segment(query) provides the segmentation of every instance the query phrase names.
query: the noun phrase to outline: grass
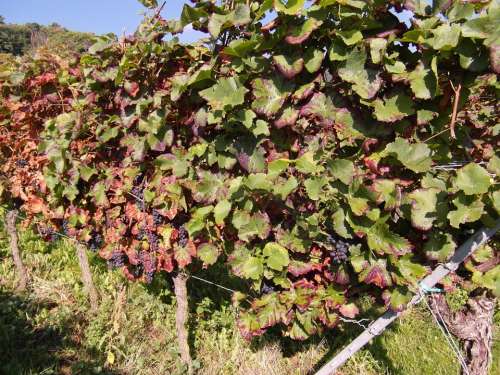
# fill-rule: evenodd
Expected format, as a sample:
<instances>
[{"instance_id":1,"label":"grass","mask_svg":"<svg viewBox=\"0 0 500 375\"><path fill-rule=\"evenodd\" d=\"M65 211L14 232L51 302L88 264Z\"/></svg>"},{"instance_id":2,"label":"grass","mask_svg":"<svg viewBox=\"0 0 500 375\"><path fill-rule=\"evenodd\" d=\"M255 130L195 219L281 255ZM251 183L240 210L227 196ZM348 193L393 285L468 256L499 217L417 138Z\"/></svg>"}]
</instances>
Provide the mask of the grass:
<instances>
[{"instance_id":1,"label":"grass","mask_svg":"<svg viewBox=\"0 0 500 375\"><path fill-rule=\"evenodd\" d=\"M59 241L52 245L40 241L31 231L21 231L21 245L23 256L33 282L30 291L22 294L15 291L16 279L5 235L0 231L0 375L35 374L183 374L187 372L180 362L176 344L174 306L171 282L166 278L157 280L150 286L127 282L119 271L108 271L103 262L96 257L91 257L94 278L101 295L101 305L97 312L91 313L79 279L79 271L73 246L68 241ZM353 325L326 333L323 337L315 337L305 342L296 342L283 338L276 332L271 332L251 342L242 339L235 325L236 312L231 305L229 293L191 279L189 286L191 317L190 325L191 345L198 375L241 374L264 375L311 374L340 349L361 332L361 328ZM356 375L394 374L399 375L458 374L458 367L453 355L427 312L422 308L416 308L406 313L402 319L355 356L342 368L339 375ZM223 280L235 289L239 284L225 276L222 269L203 276L215 280ZM495 341L494 359L500 358L500 344ZM500 369L497 363L490 374L500 374Z\"/></svg>"}]
</instances>

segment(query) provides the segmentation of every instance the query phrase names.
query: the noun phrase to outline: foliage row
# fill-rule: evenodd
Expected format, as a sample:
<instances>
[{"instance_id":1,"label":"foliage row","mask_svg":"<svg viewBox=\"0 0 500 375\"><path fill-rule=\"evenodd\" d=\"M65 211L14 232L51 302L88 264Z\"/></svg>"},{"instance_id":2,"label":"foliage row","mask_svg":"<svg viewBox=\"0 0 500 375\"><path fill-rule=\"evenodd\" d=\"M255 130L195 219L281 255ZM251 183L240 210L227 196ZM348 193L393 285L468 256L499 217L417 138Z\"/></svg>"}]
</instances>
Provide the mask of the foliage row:
<instances>
[{"instance_id":1,"label":"foliage row","mask_svg":"<svg viewBox=\"0 0 500 375\"><path fill-rule=\"evenodd\" d=\"M4 201L22 203L25 212L48 223L44 234L55 228L94 247L111 266L121 267L128 278L150 282L156 273L210 267L219 261L250 284L248 295L234 294L234 301L243 307L238 323L245 337L259 335L278 324L289 337L299 340L338 324L341 316L357 316L356 298L368 294L396 311L404 307L419 281L437 262L446 261L471 230L497 219L500 210L497 97L498 93L500 9L497 2L425 1L394 1L320 0L307 5L303 0L234 1L218 6L210 1L196 1L184 8L180 20L165 21L156 14L146 18L134 35L116 40L114 36L102 36L78 62L68 63L46 58L2 65L0 74L2 99L0 134ZM444 282L446 287L486 288L497 294L500 272L494 247L485 247L457 274ZM206 40L186 46L171 36L189 25L208 34ZM409 10L413 13L411 23L399 20Z\"/></svg>"}]
</instances>

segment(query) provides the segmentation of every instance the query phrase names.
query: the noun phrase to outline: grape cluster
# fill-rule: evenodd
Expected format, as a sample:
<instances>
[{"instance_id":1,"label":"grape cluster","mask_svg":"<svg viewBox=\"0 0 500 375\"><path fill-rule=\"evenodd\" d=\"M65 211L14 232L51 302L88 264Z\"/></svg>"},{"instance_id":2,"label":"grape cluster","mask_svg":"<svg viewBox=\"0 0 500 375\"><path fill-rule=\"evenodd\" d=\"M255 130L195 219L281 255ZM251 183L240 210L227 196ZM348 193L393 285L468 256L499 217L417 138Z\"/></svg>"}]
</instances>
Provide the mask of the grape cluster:
<instances>
[{"instance_id":1,"label":"grape cluster","mask_svg":"<svg viewBox=\"0 0 500 375\"><path fill-rule=\"evenodd\" d=\"M341 238L337 238L331 235L327 235L327 240L329 244L333 245L333 249L330 253L330 257L333 263L339 263L339 264L344 262L348 259L348 255L350 244L342 239Z\"/></svg>"},{"instance_id":2,"label":"grape cluster","mask_svg":"<svg viewBox=\"0 0 500 375\"><path fill-rule=\"evenodd\" d=\"M263 282L261 286L261 294L269 294L275 292L275 287L273 285Z\"/></svg>"},{"instance_id":3,"label":"grape cluster","mask_svg":"<svg viewBox=\"0 0 500 375\"><path fill-rule=\"evenodd\" d=\"M137 235L137 239L141 241L145 239L146 237L146 230L143 228L141 228L138 233Z\"/></svg>"},{"instance_id":4,"label":"grape cluster","mask_svg":"<svg viewBox=\"0 0 500 375\"><path fill-rule=\"evenodd\" d=\"M40 234L43 239L50 242L54 242L56 241L58 237L57 234L52 227L39 226L38 230Z\"/></svg>"},{"instance_id":5,"label":"grape cluster","mask_svg":"<svg viewBox=\"0 0 500 375\"><path fill-rule=\"evenodd\" d=\"M136 204L141 211L145 209L144 201L143 188L139 186L136 186L132 188L131 193L134 198L135 198L136 202Z\"/></svg>"},{"instance_id":6,"label":"grape cluster","mask_svg":"<svg viewBox=\"0 0 500 375\"><path fill-rule=\"evenodd\" d=\"M91 234L91 238L88 243L88 248L89 246L90 250L95 252L96 251L100 249L103 243L103 238L101 234L97 232L92 232Z\"/></svg>"},{"instance_id":7,"label":"grape cluster","mask_svg":"<svg viewBox=\"0 0 500 375\"><path fill-rule=\"evenodd\" d=\"M146 233L146 237L149 244L150 248L152 251L156 251L158 248L158 236L154 233L150 231L149 231L147 232Z\"/></svg>"},{"instance_id":8,"label":"grape cluster","mask_svg":"<svg viewBox=\"0 0 500 375\"><path fill-rule=\"evenodd\" d=\"M142 182L144 178L144 174L141 173L141 174L136 175L133 181L134 186L136 186L142 183Z\"/></svg>"},{"instance_id":9,"label":"grape cluster","mask_svg":"<svg viewBox=\"0 0 500 375\"><path fill-rule=\"evenodd\" d=\"M63 234L68 235L69 233L69 222L67 220L63 220L62 225L62 230Z\"/></svg>"},{"instance_id":10,"label":"grape cluster","mask_svg":"<svg viewBox=\"0 0 500 375\"><path fill-rule=\"evenodd\" d=\"M139 258L141 263L143 267L144 281L148 284L150 284L153 280L155 274L156 268L156 259L149 253L144 251L140 253Z\"/></svg>"},{"instance_id":11,"label":"grape cluster","mask_svg":"<svg viewBox=\"0 0 500 375\"><path fill-rule=\"evenodd\" d=\"M139 278L143 273L144 269L143 265L139 263L138 265L132 266L130 271L132 275L136 278Z\"/></svg>"},{"instance_id":12,"label":"grape cluster","mask_svg":"<svg viewBox=\"0 0 500 375\"><path fill-rule=\"evenodd\" d=\"M113 251L111 257L107 260L107 264L109 268L117 268L122 267L125 265L126 257L124 253L120 251Z\"/></svg>"},{"instance_id":13,"label":"grape cluster","mask_svg":"<svg viewBox=\"0 0 500 375\"><path fill-rule=\"evenodd\" d=\"M16 167L21 168L25 167L29 164L28 163L25 159L20 159L15 162Z\"/></svg>"},{"instance_id":14,"label":"grape cluster","mask_svg":"<svg viewBox=\"0 0 500 375\"><path fill-rule=\"evenodd\" d=\"M155 226L161 225L163 222L163 217L158 210L154 209L152 212L153 222Z\"/></svg>"},{"instance_id":15,"label":"grape cluster","mask_svg":"<svg viewBox=\"0 0 500 375\"><path fill-rule=\"evenodd\" d=\"M185 226L180 226L178 232L179 230L179 238L178 236L179 245L183 247L187 245L188 239L189 239L187 230L183 227Z\"/></svg>"}]
</instances>

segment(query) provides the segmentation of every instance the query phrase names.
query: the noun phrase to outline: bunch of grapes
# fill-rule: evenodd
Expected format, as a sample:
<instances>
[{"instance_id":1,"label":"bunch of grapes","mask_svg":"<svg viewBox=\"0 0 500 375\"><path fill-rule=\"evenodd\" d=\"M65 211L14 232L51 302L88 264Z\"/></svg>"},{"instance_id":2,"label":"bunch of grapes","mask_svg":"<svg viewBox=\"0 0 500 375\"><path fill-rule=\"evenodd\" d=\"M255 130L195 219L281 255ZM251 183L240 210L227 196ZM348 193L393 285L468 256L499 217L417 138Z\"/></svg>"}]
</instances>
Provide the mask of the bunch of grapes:
<instances>
[{"instance_id":1,"label":"bunch of grapes","mask_svg":"<svg viewBox=\"0 0 500 375\"><path fill-rule=\"evenodd\" d=\"M261 294L269 294L275 292L275 287L273 285L262 282L261 289Z\"/></svg>"},{"instance_id":2,"label":"bunch of grapes","mask_svg":"<svg viewBox=\"0 0 500 375\"><path fill-rule=\"evenodd\" d=\"M179 245L183 247L187 245L188 239L189 239L187 230L183 227L185 226L181 226L179 229L179 238L178 236Z\"/></svg>"},{"instance_id":3,"label":"bunch of grapes","mask_svg":"<svg viewBox=\"0 0 500 375\"><path fill-rule=\"evenodd\" d=\"M103 238L101 234L97 232L92 232L91 234L91 238L88 243L88 248L89 246L90 250L95 252L96 251L100 249L103 243Z\"/></svg>"},{"instance_id":4,"label":"bunch of grapes","mask_svg":"<svg viewBox=\"0 0 500 375\"><path fill-rule=\"evenodd\" d=\"M155 226L157 226L163 223L163 217L158 210L154 209L152 212L153 222Z\"/></svg>"},{"instance_id":5,"label":"bunch of grapes","mask_svg":"<svg viewBox=\"0 0 500 375\"><path fill-rule=\"evenodd\" d=\"M143 251L142 251L139 256L140 261L143 268L144 280L147 284L150 284L153 280L154 274L155 276L156 266L156 260L154 256L150 253Z\"/></svg>"},{"instance_id":6,"label":"bunch of grapes","mask_svg":"<svg viewBox=\"0 0 500 375\"><path fill-rule=\"evenodd\" d=\"M150 231L149 230L146 234L146 237L149 244L151 250L156 251L158 247L158 236L154 233Z\"/></svg>"},{"instance_id":7,"label":"bunch of grapes","mask_svg":"<svg viewBox=\"0 0 500 375\"><path fill-rule=\"evenodd\" d=\"M107 264L109 268L117 268L122 267L125 265L126 257L124 253L120 251L113 251L111 257L107 260Z\"/></svg>"},{"instance_id":8,"label":"bunch of grapes","mask_svg":"<svg viewBox=\"0 0 500 375\"><path fill-rule=\"evenodd\" d=\"M132 266L130 271L132 275L136 278L139 278L143 273L144 269L143 265L139 263L138 265Z\"/></svg>"},{"instance_id":9,"label":"bunch of grapes","mask_svg":"<svg viewBox=\"0 0 500 375\"><path fill-rule=\"evenodd\" d=\"M67 220L63 220L62 225L62 230L63 234L68 235L69 233L69 222Z\"/></svg>"},{"instance_id":10,"label":"bunch of grapes","mask_svg":"<svg viewBox=\"0 0 500 375\"><path fill-rule=\"evenodd\" d=\"M330 257L333 263L342 263L348 260L348 255L350 244L342 239L340 238L336 238L332 235L328 235L327 240L332 246L333 244L333 249L330 253Z\"/></svg>"},{"instance_id":11,"label":"bunch of grapes","mask_svg":"<svg viewBox=\"0 0 500 375\"><path fill-rule=\"evenodd\" d=\"M146 230L143 228L141 228L138 233L137 235L137 239L140 240L140 241L145 239L146 237Z\"/></svg>"},{"instance_id":12,"label":"bunch of grapes","mask_svg":"<svg viewBox=\"0 0 500 375\"><path fill-rule=\"evenodd\" d=\"M131 193L134 198L135 198L137 206L141 211L145 209L144 201L143 188L139 186L136 186L132 188Z\"/></svg>"},{"instance_id":13,"label":"bunch of grapes","mask_svg":"<svg viewBox=\"0 0 500 375\"><path fill-rule=\"evenodd\" d=\"M25 159L20 159L15 162L16 167L21 168L25 167L29 164L28 163Z\"/></svg>"},{"instance_id":14,"label":"bunch of grapes","mask_svg":"<svg viewBox=\"0 0 500 375\"><path fill-rule=\"evenodd\" d=\"M133 181L134 186L136 186L142 183L142 182L144 178L144 174L141 173L141 174L136 175Z\"/></svg>"},{"instance_id":15,"label":"bunch of grapes","mask_svg":"<svg viewBox=\"0 0 500 375\"><path fill-rule=\"evenodd\" d=\"M54 242L56 241L58 237L57 234L52 227L40 226L38 229L39 233L43 239L50 242Z\"/></svg>"}]
</instances>

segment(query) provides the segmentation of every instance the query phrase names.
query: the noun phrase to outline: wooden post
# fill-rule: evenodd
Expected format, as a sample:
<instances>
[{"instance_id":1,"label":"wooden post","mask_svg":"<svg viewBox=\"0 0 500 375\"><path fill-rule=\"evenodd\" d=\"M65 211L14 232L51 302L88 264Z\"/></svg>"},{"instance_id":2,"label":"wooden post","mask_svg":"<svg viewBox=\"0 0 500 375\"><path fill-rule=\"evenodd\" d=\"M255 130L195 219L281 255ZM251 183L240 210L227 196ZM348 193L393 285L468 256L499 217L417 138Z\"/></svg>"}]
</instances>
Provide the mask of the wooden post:
<instances>
[{"instance_id":1,"label":"wooden post","mask_svg":"<svg viewBox=\"0 0 500 375\"><path fill-rule=\"evenodd\" d=\"M79 243L76 243L76 251L82 275L82 281L84 285L86 291L89 297L91 308L94 311L98 309L98 299L99 299L97 290L94 284L92 279L92 275L87 255L85 246Z\"/></svg>"},{"instance_id":2,"label":"wooden post","mask_svg":"<svg viewBox=\"0 0 500 375\"><path fill-rule=\"evenodd\" d=\"M29 280L28 274L21 257L21 254L18 243L18 237L16 225L16 221L18 213L18 210L9 210L6 215L6 229L10 238L10 246L12 253L13 258L17 271L19 279L18 290L23 291L25 290L28 284Z\"/></svg>"},{"instance_id":3,"label":"wooden post","mask_svg":"<svg viewBox=\"0 0 500 375\"><path fill-rule=\"evenodd\" d=\"M463 261L479 247L492 237L500 228L500 218L492 228L483 228L477 232L458 248L448 263L439 266L429 275L422 280L421 284L428 288L432 288L443 278L451 272L456 270ZM333 375L339 367L343 365L348 359L363 347L373 338L377 336L383 332L387 326L400 316L402 312L396 312L389 310L375 321L363 332L354 340L316 373L316 375ZM420 301L420 295L415 295L406 307L414 305Z\"/></svg>"},{"instance_id":4,"label":"wooden post","mask_svg":"<svg viewBox=\"0 0 500 375\"><path fill-rule=\"evenodd\" d=\"M174 278L174 289L177 303L176 314L176 325L179 349L182 361L188 366L189 374L192 374L193 370L192 366L192 362L188 340L188 333L186 327L189 312L188 305L187 285L188 275L183 272L179 272Z\"/></svg>"}]
</instances>

